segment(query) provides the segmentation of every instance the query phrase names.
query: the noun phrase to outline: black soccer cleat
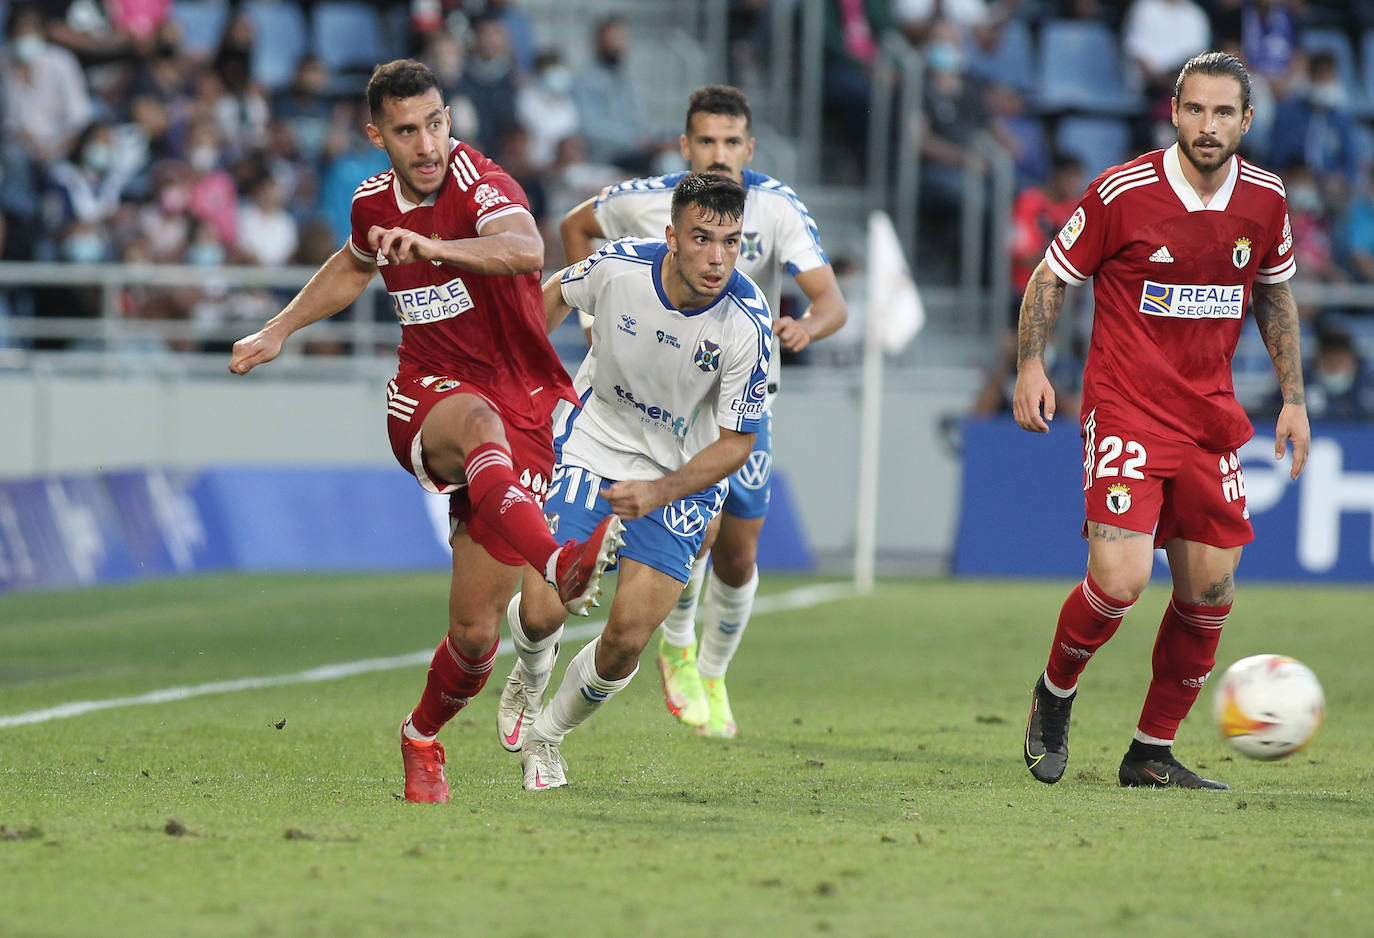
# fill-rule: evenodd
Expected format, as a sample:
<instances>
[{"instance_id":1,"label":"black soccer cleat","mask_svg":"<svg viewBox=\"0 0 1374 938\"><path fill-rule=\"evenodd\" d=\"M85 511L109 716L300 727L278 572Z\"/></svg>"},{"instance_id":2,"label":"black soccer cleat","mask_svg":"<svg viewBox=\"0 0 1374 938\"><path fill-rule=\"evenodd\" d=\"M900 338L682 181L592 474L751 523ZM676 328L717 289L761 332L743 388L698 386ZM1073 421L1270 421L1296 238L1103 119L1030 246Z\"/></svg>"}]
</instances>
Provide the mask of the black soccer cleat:
<instances>
[{"instance_id":1,"label":"black soccer cleat","mask_svg":"<svg viewBox=\"0 0 1374 938\"><path fill-rule=\"evenodd\" d=\"M1032 694L1032 703L1024 743L1024 757L1031 774L1038 780L1047 784L1054 784L1062 778L1068 761L1067 741L1071 709L1077 690L1064 699L1046 689L1043 674L1037 681Z\"/></svg>"},{"instance_id":2,"label":"black soccer cleat","mask_svg":"<svg viewBox=\"0 0 1374 938\"><path fill-rule=\"evenodd\" d=\"M1209 790L1229 790L1229 786L1224 783L1204 778L1179 763L1172 753L1171 747L1146 744L1138 741L1133 741L1121 764L1119 771L1119 782L1122 787L1146 787L1161 788L1168 787Z\"/></svg>"}]
</instances>

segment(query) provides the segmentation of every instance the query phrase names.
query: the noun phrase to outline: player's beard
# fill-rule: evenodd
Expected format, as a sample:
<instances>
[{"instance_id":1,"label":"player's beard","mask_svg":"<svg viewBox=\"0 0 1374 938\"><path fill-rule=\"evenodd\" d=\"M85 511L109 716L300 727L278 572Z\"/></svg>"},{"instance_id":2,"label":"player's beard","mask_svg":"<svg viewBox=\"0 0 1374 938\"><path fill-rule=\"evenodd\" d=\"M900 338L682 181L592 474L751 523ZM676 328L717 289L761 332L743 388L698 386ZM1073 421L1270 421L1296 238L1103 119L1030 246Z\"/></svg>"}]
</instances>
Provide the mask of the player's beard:
<instances>
[{"instance_id":1,"label":"player's beard","mask_svg":"<svg viewBox=\"0 0 1374 938\"><path fill-rule=\"evenodd\" d=\"M1226 164L1238 149L1239 140L1228 146L1222 146L1209 156L1201 156L1195 149L1196 143L1187 143L1180 137L1178 141L1180 150L1192 165L1200 172L1207 173L1215 171Z\"/></svg>"}]
</instances>

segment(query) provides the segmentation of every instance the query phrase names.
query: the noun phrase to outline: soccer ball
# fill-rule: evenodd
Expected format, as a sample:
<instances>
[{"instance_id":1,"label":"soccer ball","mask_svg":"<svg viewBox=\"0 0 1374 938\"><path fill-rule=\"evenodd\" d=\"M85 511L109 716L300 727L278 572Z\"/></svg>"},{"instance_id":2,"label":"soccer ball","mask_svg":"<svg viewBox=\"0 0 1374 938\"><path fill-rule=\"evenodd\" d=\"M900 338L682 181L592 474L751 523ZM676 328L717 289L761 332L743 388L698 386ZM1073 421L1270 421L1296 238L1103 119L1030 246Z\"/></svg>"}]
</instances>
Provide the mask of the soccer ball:
<instances>
[{"instance_id":1,"label":"soccer ball","mask_svg":"<svg viewBox=\"0 0 1374 938\"><path fill-rule=\"evenodd\" d=\"M1222 676L1213 697L1213 715L1223 739L1243 755L1260 760L1277 760L1302 749L1318 731L1324 716L1324 694L1316 677L1310 669L1293 658L1274 654L1262 654L1244 658L1233 664Z\"/></svg>"}]
</instances>

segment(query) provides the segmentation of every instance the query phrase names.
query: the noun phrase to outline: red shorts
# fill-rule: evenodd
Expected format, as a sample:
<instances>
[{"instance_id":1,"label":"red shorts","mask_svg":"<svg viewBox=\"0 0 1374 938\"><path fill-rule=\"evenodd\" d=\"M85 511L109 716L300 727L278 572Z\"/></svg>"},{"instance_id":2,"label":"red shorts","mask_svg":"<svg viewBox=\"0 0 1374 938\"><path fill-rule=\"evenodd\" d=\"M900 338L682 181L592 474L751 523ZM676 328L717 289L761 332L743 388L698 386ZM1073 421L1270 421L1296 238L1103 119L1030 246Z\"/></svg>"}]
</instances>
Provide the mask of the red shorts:
<instances>
[{"instance_id":1,"label":"red shorts","mask_svg":"<svg viewBox=\"0 0 1374 938\"><path fill-rule=\"evenodd\" d=\"M1177 537L1221 548L1232 548L1250 543L1254 537L1246 503L1243 473L1236 453L1207 453L1191 444L1167 440L1097 423L1093 411L1083 421L1085 510L1087 520L1154 535L1156 548Z\"/></svg>"},{"instance_id":2,"label":"red shorts","mask_svg":"<svg viewBox=\"0 0 1374 938\"><path fill-rule=\"evenodd\" d=\"M497 531L488 527L473 515L465 480L453 481L442 479L432 472L424 458L420 431L428 413L439 400L454 394L471 394L480 397L501 417L519 484L542 507L552 477L554 460L551 421L534 430L513 426L489 394L475 384L446 376L397 376L389 382L387 396L387 427L393 453L402 466L414 475L425 490L437 494L448 494L450 499L451 537L464 530L496 560L512 566L522 566L527 562Z\"/></svg>"}]
</instances>

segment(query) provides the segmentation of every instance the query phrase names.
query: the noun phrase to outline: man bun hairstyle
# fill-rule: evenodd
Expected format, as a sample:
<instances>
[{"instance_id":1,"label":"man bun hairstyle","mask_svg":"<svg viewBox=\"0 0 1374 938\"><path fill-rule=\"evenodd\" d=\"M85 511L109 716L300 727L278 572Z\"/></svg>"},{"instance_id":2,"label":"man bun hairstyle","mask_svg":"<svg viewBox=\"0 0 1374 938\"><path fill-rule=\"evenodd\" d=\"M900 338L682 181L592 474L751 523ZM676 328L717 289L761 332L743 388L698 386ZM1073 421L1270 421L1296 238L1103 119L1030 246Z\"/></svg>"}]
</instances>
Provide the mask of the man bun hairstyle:
<instances>
[{"instance_id":1,"label":"man bun hairstyle","mask_svg":"<svg viewBox=\"0 0 1374 938\"><path fill-rule=\"evenodd\" d=\"M737 221L742 218L745 199L745 190L741 185L722 173L687 173L675 186L671 206L671 217L674 228L678 228L684 212L689 205L696 205L708 220L715 222L726 220Z\"/></svg>"},{"instance_id":2,"label":"man bun hairstyle","mask_svg":"<svg viewBox=\"0 0 1374 938\"><path fill-rule=\"evenodd\" d=\"M731 117L744 117L747 131L752 127L752 114L746 95L736 87L723 85L708 85L697 89L690 95L685 120L685 133L690 135L692 128L692 119L697 112Z\"/></svg>"},{"instance_id":3,"label":"man bun hairstyle","mask_svg":"<svg viewBox=\"0 0 1374 938\"><path fill-rule=\"evenodd\" d=\"M403 99L422 95L432 89L442 90L438 78L429 67L414 59L399 59L377 66L374 70L367 85L366 94L370 113L374 121L381 112L383 101L388 98Z\"/></svg>"},{"instance_id":4,"label":"man bun hairstyle","mask_svg":"<svg viewBox=\"0 0 1374 938\"><path fill-rule=\"evenodd\" d=\"M1182 67L1177 77L1174 92L1175 101L1180 99L1185 78L1192 74L1201 74L1217 77L1232 77L1239 83L1242 94L1242 111L1250 109L1251 103L1251 85L1248 71L1240 59L1233 55L1217 51L1209 51L1197 55L1187 61Z\"/></svg>"}]
</instances>

